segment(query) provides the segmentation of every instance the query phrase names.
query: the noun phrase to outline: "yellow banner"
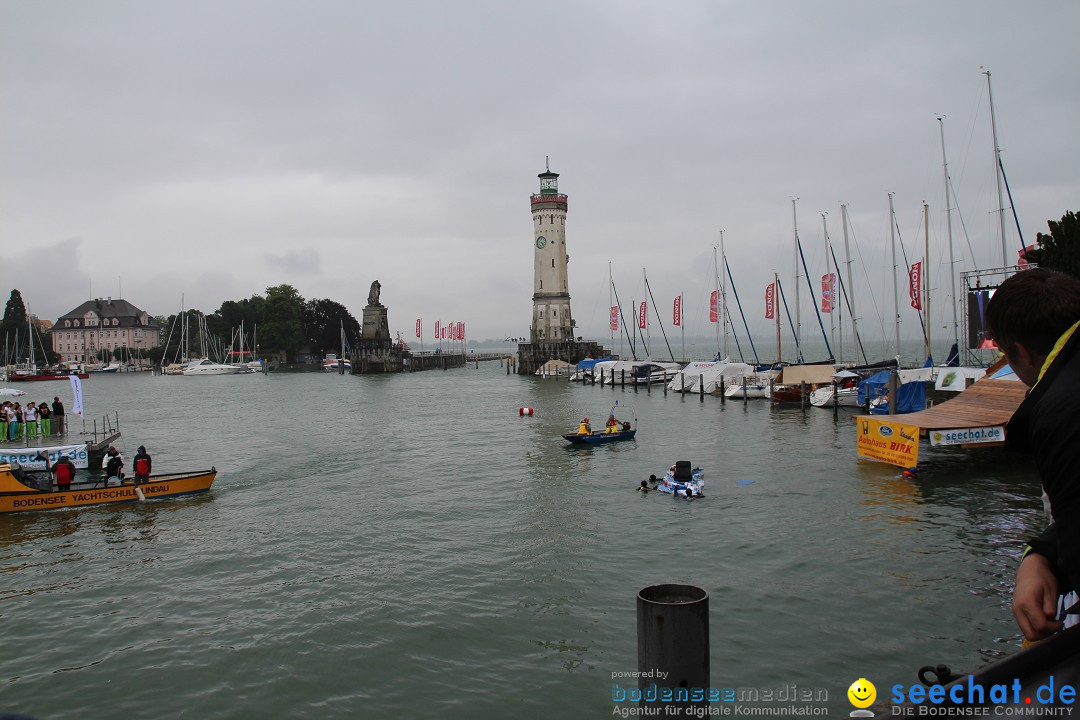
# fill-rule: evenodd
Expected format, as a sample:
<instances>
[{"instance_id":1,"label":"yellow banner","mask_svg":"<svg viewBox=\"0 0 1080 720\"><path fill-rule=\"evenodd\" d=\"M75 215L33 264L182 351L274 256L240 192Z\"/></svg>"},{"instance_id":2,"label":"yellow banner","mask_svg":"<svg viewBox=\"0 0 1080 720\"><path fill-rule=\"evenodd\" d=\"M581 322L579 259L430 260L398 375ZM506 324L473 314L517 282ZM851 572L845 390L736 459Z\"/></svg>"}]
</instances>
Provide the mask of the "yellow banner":
<instances>
[{"instance_id":1,"label":"yellow banner","mask_svg":"<svg viewBox=\"0 0 1080 720\"><path fill-rule=\"evenodd\" d=\"M919 427L863 417L857 420L857 444L859 456L881 461L906 468L916 467L918 461L919 437Z\"/></svg>"}]
</instances>

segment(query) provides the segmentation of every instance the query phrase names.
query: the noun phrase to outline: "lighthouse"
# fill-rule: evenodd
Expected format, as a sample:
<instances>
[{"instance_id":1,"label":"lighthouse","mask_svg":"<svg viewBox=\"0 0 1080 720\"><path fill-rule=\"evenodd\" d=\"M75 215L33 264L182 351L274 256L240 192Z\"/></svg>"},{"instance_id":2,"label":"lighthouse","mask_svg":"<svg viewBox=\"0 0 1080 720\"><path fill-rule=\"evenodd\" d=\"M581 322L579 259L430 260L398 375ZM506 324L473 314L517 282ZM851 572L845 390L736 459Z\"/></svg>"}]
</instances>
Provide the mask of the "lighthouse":
<instances>
[{"instance_id":1,"label":"lighthouse","mask_svg":"<svg viewBox=\"0 0 1080 720\"><path fill-rule=\"evenodd\" d=\"M519 344L518 373L531 375L546 361L554 359L575 363L588 357L600 358L607 354L598 343L578 340L576 336L577 327L571 312L568 272L568 255L566 241L566 222L568 198L558 190L559 174L551 171L547 163L544 172L538 174L540 191L531 195L530 204L533 226L532 245L534 280L529 342Z\"/></svg>"},{"instance_id":2,"label":"lighthouse","mask_svg":"<svg viewBox=\"0 0 1080 720\"><path fill-rule=\"evenodd\" d=\"M565 226L567 211L567 196L558 192L558 174L548 168L539 175L539 193L531 195L530 202L533 222L534 272L533 316L531 326L530 339L533 343L549 341L561 342L574 340L574 322L572 318L568 285L568 259Z\"/></svg>"}]
</instances>

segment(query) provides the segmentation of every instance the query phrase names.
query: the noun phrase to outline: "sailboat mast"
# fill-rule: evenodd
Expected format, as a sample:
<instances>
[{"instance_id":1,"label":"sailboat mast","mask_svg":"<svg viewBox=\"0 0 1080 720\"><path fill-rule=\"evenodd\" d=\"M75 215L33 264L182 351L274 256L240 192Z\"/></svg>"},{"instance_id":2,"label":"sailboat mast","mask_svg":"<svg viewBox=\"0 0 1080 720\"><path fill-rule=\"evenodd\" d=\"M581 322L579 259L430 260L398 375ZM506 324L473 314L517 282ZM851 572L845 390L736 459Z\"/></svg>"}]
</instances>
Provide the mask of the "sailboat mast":
<instances>
[{"instance_id":1,"label":"sailboat mast","mask_svg":"<svg viewBox=\"0 0 1080 720\"><path fill-rule=\"evenodd\" d=\"M953 324L953 340L959 350L958 322L957 311L958 300L956 295L955 266L951 218L951 211L950 184L946 154L943 125L943 116L938 116L941 139L944 177L949 257L949 268Z\"/></svg>"},{"instance_id":2,"label":"sailboat mast","mask_svg":"<svg viewBox=\"0 0 1080 720\"><path fill-rule=\"evenodd\" d=\"M651 358L651 331L648 313L646 305L645 319L646 339L645 337L647 360ZM643 270L643 303L648 303L649 292L645 267Z\"/></svg>"},{"instance_id":3,"label":"sailboat mast","mask_svg":"<svg viewBox=\"0 0 1080 720\"><path fill-rule=\"evenodd\" d=\"M779 286L778 273L774 271L773 304L773 308L776 324L777 361L778 366L782 361L781 329L779 307Z\"/></svg>"},{"instance_id":4,"label":"sailboat mast","mask_svg":"<svg viewBox=\"0 0 1080 720\"><path fill-rule=\"evenodd\" d=\"M801 347L800 287L799 260L799 241L797 227L797 221L796 202L798 198L792 198L793 224L794 245L793 254L794 259L795 305L795 323L794 332L796 347L796 362L802 358Z\"/></svg>"},{"instance_id":5,"label":"sailboat mast","mask_svg":"<svg viewBox=\"0 0 1080 720\"><path fill-rule=\"evenodd\" d=\"M923 266L921 276L922 288L924 295L924 310L926 321L926 353L927 357L932 356L930 308L930 297L929 284L927 276L927 272L929 257L929 215L928 204L924 201L923 205L924 211L924 255Z\"/></svg>"},{"instance_id":6,"label":"sailboat mast","mask_svg":"<svg viewBox=\"0 0 1080 720\"><path fill-rule=\"evenodd\" d=\"M721 283L718 296L718 323L722 323L723 327L723 354L722 359L728 358L728 314L726 302L726 282L727 278L725 273L721 278ZM725 268L726 266L726 254L724 248L724 230L720 230L720 254L725 260Z\"/></svg>"},{"instance_id":7,"label":"sailboat mast","mask_svg":"<svg viewBox=\"0 0 1080 720\"><path fill-rule=\"evenodd\" d=\"M714 274L715 288L714 286L716 321L715 327L717 354L721 353L720 335L721 311L720 278L719 272L717 268L717 246L713 245L714 255ZM720 359L727 358L726 353ZM726 339L726 327L725 329L725 341Z\"/></svg>"},{"instance_id":8,"label":"sailboat mast","mask_svg":"<svg viewBox=\"0 0 1080 720\"><path fill-rule=\"evenodd\" d=\"M857 321L857 317L854 292L854 288L852 280L848 225L847 205L841 202L842 225L843 229L844 241L845 260L847 279L847 293L849 301L849 313L852 325L853 338L856 345L856 358L858 358L858 349L862 346L858 336ZM864 352L862 361L866 364L867 360Z\"/></svg>"},{"instance_id":9,"label":"sailboat mast","mask_svg":"<svg viewBox=\"0 0 1080 720\"><path fill-rule=\"evenodd\" d=\"M826 276L829 282L829 287L830 309L829 313L830 319L830 343L835 344L835 315L837 308L835 285L835 277L829 277L830 257L830 248L826 217L827 213L822 212L824 243ZM841 347L838 348L838 360L842 361L842 335L841 337Z\"/></svg>"},{"instance_id":10,"label":"sailboat mast","mask_svg":"<svg viewBox=\"0 0 1080 720\"><path fill-rule=\"evenodd\" d=\"M609 344L612 349L614 348L614 328L612 327L611 308L613 307L612 302L612 290L613 286L612 281L612 274L611 263L609 260L609 301L608 305L609 317ZM621 341L620 343L620 358L621 356Z\"/></svg>"},{"instance_id":11,"label":"sailboat mast","mask_svg":"<svg viewBox=\"0 0 1080 720\"><path fill-rule=\"evenodd\" d=\"M892 281L894 293L894 315L895 337L895 347L898 364L900 355L900 333L899 324L900 320L899 311L897 276L896 248L895 229L896 229L893 199L893 193L888 193L890 212L890 226L891 246L892 268Z\"/></svg>"},{"instance_id":12,"label":"sailboat mast","mask_svg":"<svg viewBox=\"0 0 1080 720\"><path fill-rule=\"evenodd\" d=\"M1006 244L1006 234L1004 216L1001 156L996 127L996 119L994 110L990 77L990 72L986 70L982 73L987 77L988 92L994 150L994 161L995 167L998 204L998 210L1003 262L1002 267L1007 268L1010 264L1007 257Z\"/></svg>"}]
</instances>

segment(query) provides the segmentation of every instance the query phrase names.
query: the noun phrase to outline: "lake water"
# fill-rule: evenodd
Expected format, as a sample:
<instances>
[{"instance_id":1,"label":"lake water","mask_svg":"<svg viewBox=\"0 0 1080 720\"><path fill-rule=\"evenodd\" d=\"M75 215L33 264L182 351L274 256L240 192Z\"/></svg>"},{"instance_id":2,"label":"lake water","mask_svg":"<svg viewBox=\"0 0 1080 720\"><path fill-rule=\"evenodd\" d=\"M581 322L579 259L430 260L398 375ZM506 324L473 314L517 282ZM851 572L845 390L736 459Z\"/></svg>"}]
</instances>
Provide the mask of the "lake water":
<instances>
[{"instance_id":1,"label":"lake water","mask_svg":"<svg viewBox=\"0 0 1080 720\"><path fill-rule=\"evenodd\" d=\"M993 449L976 452L922 448L921 477L906 480L895 467L855 458L855 429L848 413L729 402L507 376L497 361L463 369L374 377L304 374L210 377L94 376L83 382L88 418L119 411L124 456L145 443L159 472L219 468L212 492L191 498L0 517L0 710L49 718L487 718L610 717L613 673L637 670L635 597L643 586L671 582L701 586L711 595L711 685L766 688L784 685L827 689L829 715L847 716L846 688L859 676L873 680L880 696L894 683L912 684L918 666L943 662L964 673L1015 650L1020 640L1007 605L1022 541L1042 526L1036 476L1029 463ZM640 427L636 441L576 450L559 438L583 416L602 421L616 401ZM679 458L706 468L706 498L692 503L634 489ZM58 393L71 408L68 385L45 382L34 390L44 399ZM518 407L536 408L534 417L519 417Z\"/></svg>"}]
</instances>

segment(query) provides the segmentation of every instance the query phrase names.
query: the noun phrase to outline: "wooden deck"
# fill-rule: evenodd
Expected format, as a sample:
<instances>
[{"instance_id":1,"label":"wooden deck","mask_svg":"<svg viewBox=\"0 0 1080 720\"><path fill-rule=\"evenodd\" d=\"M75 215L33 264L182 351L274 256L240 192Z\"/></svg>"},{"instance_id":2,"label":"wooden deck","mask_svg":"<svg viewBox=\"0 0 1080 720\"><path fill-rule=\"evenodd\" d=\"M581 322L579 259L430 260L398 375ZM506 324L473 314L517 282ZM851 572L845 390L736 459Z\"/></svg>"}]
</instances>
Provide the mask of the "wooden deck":
<instances>
[{"instance_id":1,"label":"wooden deck","mask_svg":"<svg viewBox=\"0 0 1080 720\"><path fill-rule=\"evenodd\" d=\"M882 415L858 416L882 420L886 420L917 426L923 430L958 429L1005 425L1026 395L1027 387L1019 381L983 379L978 381L955 397L926 410L908 414L888 416Z\"/></svg>"}]
</instances>

